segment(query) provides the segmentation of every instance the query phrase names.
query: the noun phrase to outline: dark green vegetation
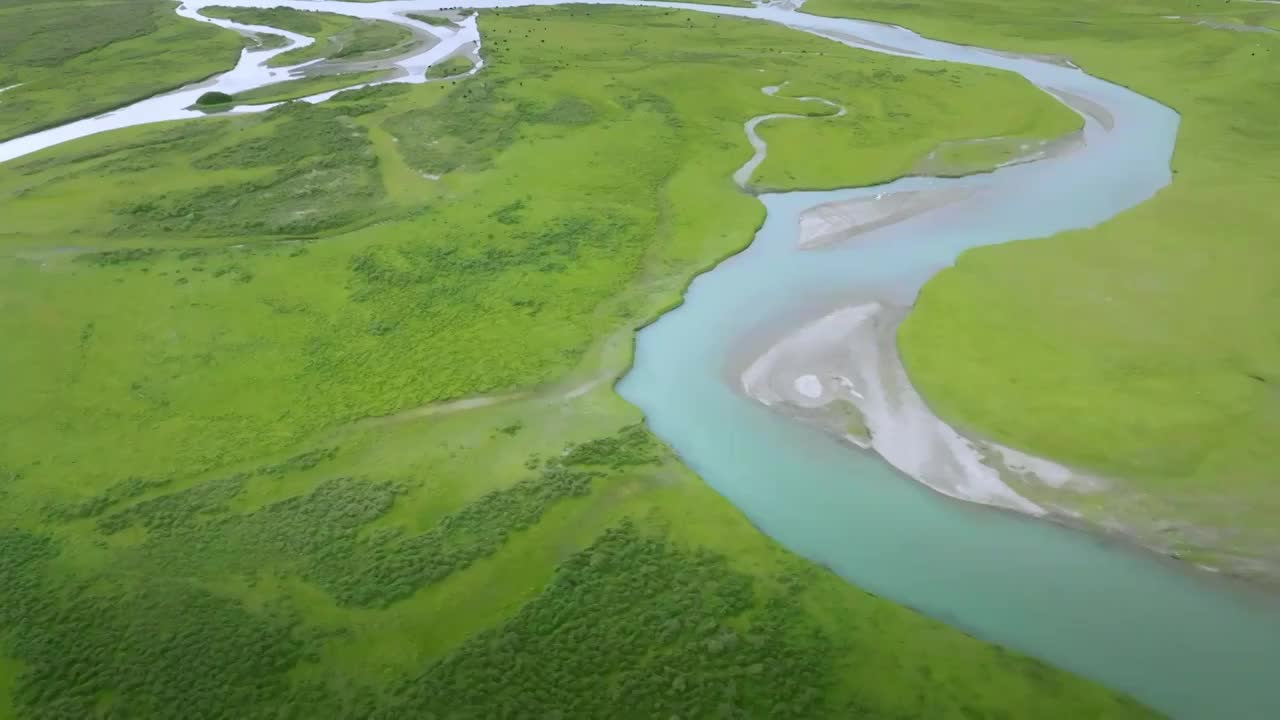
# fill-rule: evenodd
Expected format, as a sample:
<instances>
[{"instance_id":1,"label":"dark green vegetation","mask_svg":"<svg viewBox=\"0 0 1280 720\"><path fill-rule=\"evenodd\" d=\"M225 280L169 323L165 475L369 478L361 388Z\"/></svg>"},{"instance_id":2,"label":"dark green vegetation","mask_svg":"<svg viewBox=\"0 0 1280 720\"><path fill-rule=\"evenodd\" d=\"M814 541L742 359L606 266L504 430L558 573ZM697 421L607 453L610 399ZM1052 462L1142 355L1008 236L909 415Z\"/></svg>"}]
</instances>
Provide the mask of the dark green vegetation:
<instances>
[{"instance_id":1,"label":"dark green vegetation","mask_svg":"<svg viewBox=\"0 0 1280 720\"><path fill-rule=\"evenodd\" d=\"M964 718L1144 717L1144 710L1094 685L983 643L865 593L775 546L659 445L608 385L628 363L632 329L672 303L693 273L745 244L763 212L728 176L750 153L740 125L753 114L810 108L758 90L794 77L841 91L840 101L870 107L886 87L840 86L841 73L888 70L906 77L892 92L930 98L931 133L1001 135L1026 120L1020 109L979 114L952 82L1037 97L1016 79L955 67L953 80L914 72L919 63L861 53L779 27L676 13L620 8L496 11L481 18L490 64L468 80L347 91L320 106L294 102L263 113L130 129L84 140L0 166L0 335L21 340L0 346L0 528L0 716L181 718L454 717L599 716L607 706L642 716ZM919 139L909 125L892 164L910 163ZM806 183L798 153L775 161ZM844 166L869 173L849 146Z\"/></svg>"},{"instance_id":2,"label":"dark green vegetation","mask_svg":"<svg viewBox=\"0 0 1280 720\"><path fill-rule=\"evenodd\" d=\"M99 540L79 549L29 530L0 533L0 595L6 652L23 670L9 699L14 717L90 717L106 710L119 717L420 717L524 717L527 710L597 718L609 708L632 707L643 717L920 717L981 717L992 708L1030 709L1040 717L1142 717L1142 709L1047 667L1000 651L851 588L824 572L776 549L684 470L637 425L570 448L514 484L482 493L465 489L466 479L429 475L399 483L345 475L363 452L400 454L419 441L451 436L449 428L405 428L381 437L347 435L343 444L179 488L168 482L128 483L79 508L47 507L44 522ZM486 450L508 453L511 439L489 437L459 468ZM414 493L429 504L408 515L397 513ZM690 545L689 530L715 535Z\"/></svg>"},{"instance_id":3,"label":"dark green vegetation","mask_svg":"<svg viewBox=\"0 0 1280 720\"><path fill-rule=\"evenodd\" d=\"M464 56L456 55L447 59L428 68L425 75L429 78L445 78L464 74L470 71L474 65L470 59Z\"/></svg>"},{"instance_id":4,"label":"dark green vegetation","mask_svg":"<svg viewBox=\"0 0 1280 720\"><path fill-rule=\"evenodd\" d=\"M88 2L41 2L37 0L0 0L0 88L18 85L0 95L0 141L101 112L228 70L235 64L243 41L236 33L177 16L168 0L95 0Z\"/></svg>"},{"instance_id":5,"label":"dark green vegetation","mask_svg":"<svg viewBox=\"0 0 1280 720\"><path fill-rule=\"evenodd\" d=\"M978 433L1115 478L1114 491L1093 498L1065 495L1051 500L1078 508L1093 519L1125 524L1147 541L1201 563L1272 580L1280 579L1280 485L1276 483L1280 454L1280 339L1265 320L1280 315L1280 217L1273 200L1280 178L1280 146L1274 126L1280 111L1280 35L1218 29L1213 23L1280 27L1280 6L1217 0L1059 4L1047 0L919 2L910 8L883 2L816 0L805 8L899 22L931 36L1019 51L1063 53L1092 73L1137 90L1174 108L1183 116L1173 163L1174 182L1151 200L1094 229L1038 241L972 250L928 284L899 337L914 382L942 415Z\"/></svg>"},{"instance_id":6,"label":"dark green vegetation","mask_svg":"<svg viewBox=\"0 0 1280 720\"><path fill-rule=\"evenodd\" d=\"M203 8L200 14L210 17L230 20L241 23L277 28L314 38L315 42L310 45L294 49L274 57L267 63L272 66L287 66L323 58L332 62L349 62L382 59L400 54L413 48L419 41L407 28L389 22L365 20L326 12L297 10L281 7L267 9L216 7Z\"/></svg>"},{"instance_id":7,"label":"dark green vegetation","mask_svg":"<svg viewBox=\"0 0 1280 720\"><path fill-rule=\"evenodd\" d=\"M197 99L196 104L202 106L224 105L233 102L234 98L228 94L220 92L206 92Z\"/></svg>"}]
</instances>

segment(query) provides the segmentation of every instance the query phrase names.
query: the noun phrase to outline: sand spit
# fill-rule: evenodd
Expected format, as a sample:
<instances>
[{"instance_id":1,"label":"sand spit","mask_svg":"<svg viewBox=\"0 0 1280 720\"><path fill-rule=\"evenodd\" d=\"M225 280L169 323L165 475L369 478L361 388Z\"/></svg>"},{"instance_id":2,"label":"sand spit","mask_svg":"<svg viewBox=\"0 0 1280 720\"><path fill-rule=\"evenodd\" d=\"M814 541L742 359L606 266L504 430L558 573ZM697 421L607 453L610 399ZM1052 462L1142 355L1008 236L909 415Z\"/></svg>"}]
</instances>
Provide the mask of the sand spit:
<instances>
[{"instance_id":1,"label":"sand spit","mask_svg":"<svg viewBox=\"0 0 1280 720\"><path fill-rule=\"evenodd\" d=\"M796 246L800 249L813 249L850 240L864 233L969 199L979 192L978 188L941 185L935 188L887 193L818 205L801 212L799 219L799 232ZM967 165L948 160L946 156L951 149L978 144L990 144L989 153L983 157L1004 155L1010 158L996 164L996 168L1065 156L1083 149L1085 145L1084 132L1075 132L1053 140L1031 141L1008 138L991 138L943 143L918 163L911 174L921 177L949 177L993 170L986 158L977 164ZM1114 121L1105 110L1082 98L1063 100L1109 129Z\"/></svg>"},{"instance_id":2,"label":"sand spit","mask_svg":"<svg viewBox=\"0 0 1280 720\"><path fill-rule=\"evenodd\" d=\"M364 72L378 70L403 70L400 64L423 54L441 42L441 36L423 29L423 23L406 18L399 24L413 35L412 40L394 54L363 60L346 61L342 60L322 60L313 64L304 65L299 75L332 75Z\"/></svg>"},{"instance_id":3,"label":"sand spit","mask_svg":"<svg viewBox=\"0 0 1280 720\"><path fill-rule=\"evenodd\" d=\"M1203 18L1186 17L1177 15L1166 15L1162 18L1169 20L1182 21L1212 29L1223 30L1246 33L1276 33L1275 28L1231 22L1226 22ZM1255 2L1267 4L1276 4L1276 0L1249 0Z\"/></svg>"},{"instance_id":4,"label":"sand spit","mask_svg":"<svg viewBox=\"0 0 1280 720\"><path fill-rule=\"evenodd\" d=\"M797 247L801 249L811 249L849 240L869 231L969 198L977 191L972 188L941 187L934 189L885 193L869 197L826 203L809 208L800 214Z\"/></svg>"},{"instance_id":5,"label":"sand spit","mask_svg":"<svg viewBox=\"0 0 1280 720\"><path fill-rule=\"evenodd\" d=\"M757 7L774 9L786 11L796 11L800 10L806 0L753 0L753 4Z\"/></svg>"},{"instance_id":6,"label":"sand spit","mask_svg":"<svg viewBox=\"0 0 1280 720\"><path fill-rule=\"evenodd\" d=\"M1111 112L1102 105L1088 98L1060 88L1047 88L1046 91L1077 112L1098 122L1106 132L1111 132L1115 126L1115 119Z\"/></svg>"},{"instance_id":7,"label":"sand spit","mask_svg":"<svg viewBox=\"0 0 1280 720\"><path fill-rule=\"evenodd\" d=\"M1072 69L1078 69L1078 66L1067 57L1063 55L1048 53L1022 53L998 50L988 50L992 53L999 56L1017 59L1030 59Z\"/></svg>"},{"instance_id":8,"label":"sand spit","mask_svg":"<svg viewBox=\"0 0 1280 720\"><path fill-rule=\"evenodd\" d=\"M896 330L907 309L873 302L836 310L785 335L746 365L739 378L742 392L778 412L815 426L849 443L878 453L904 474L947 496L1037 516L1073 514L1039 505L1015 491L1008 482L1041 484L1048 487L1084 492L1100 491L1105 485L1097 479L1081 475L1061 465L993 443L967 438L936 417L911 385L896 350Z\"/></svg>"},{"instance_id":9,"label":"sand spit","mask_svg":"<svg viewBox=\"0 0 1280 720\"><path fill-rule=\"evenodd\" d=\"M814 34L831 40L871 50L885 54L906 57L920 57L919 53L901 48L893 47L872 41L850 32L831 30L814 31Z\"/></svg>"},{"instance_id":10,"label":"sand spit","mask_svg":"<svg viewBox=\"0 0 1280 720\"><path fill-rule=\"evenodd\" d=\"M1203 19L1195 22L1196 25L1207 27L1213 29L1245 33L1265 33L1269 34L1277 32L1275 29L1269 27Z\"/></svg>"},{"instance_id":11,"label":"sand spit","mask_svg":"<svg viewBox=\"0 0 1280 720\"><path fill-rule=\"evenodd\" d=\"M1046 140L1034 140L1001 137L943 142L913 168L913 176L951 177L983 172L1003 167L1033 162L1050 158L1064 156L1082 149L1086 145L1082 130L1057 138ZM952 158L951 153L959 153L962 159L965 148L976 147L983 151L978 157L970 160Z\"/></svg>"}]
</instances>

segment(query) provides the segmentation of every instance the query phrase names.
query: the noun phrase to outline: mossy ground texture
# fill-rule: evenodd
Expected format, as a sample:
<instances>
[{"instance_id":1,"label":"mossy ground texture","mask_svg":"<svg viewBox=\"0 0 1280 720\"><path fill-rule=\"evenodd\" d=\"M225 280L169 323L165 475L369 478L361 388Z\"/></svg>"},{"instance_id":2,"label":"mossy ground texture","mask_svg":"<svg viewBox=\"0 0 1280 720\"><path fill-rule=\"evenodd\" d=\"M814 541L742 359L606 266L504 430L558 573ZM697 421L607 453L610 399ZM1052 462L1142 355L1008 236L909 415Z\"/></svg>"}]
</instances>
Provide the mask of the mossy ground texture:
<instances>
[{"instance_id":1,"label":"mossy ground texture","mask_svg":"<svg viewBox=\"0 0 1280 720\"><path fill-rule=\"evenodd\" d=\"M484 12L486 69L464 80L352 90L320 105L288 104L263 113L133 128L75 142L0 166L0 335L17 339L0 349L0 648L0 716L85 718L550 717L1145 717L1144 709L1095 685L979 641L861 591L777 547L674 458L609 386L628 364L633 329L673 303L692 275L744 245L764 212L729 176L751 154L741 129L745 118L808 106L759 93L762 86L801 80L859 108L888 93L918 116L903 125L900 155L842 146L849 178L815 166L783 136L760 172L800 186L892 177L935 138L1006 135L1040 113L1048 136L1061 122L1020 79L956 67L943 76L916 72L924 63L863 53L776 26L665 11L582 7ZM1011 102L982 116L953 83L1002 93ZM842 86L840 73L892 73L878 85ZM902 118L864 116L867 127Z\"/></svg>"},{"instance_id":2,"label":"mossy ground texture","mask_svg":"<svg viewBox=\"0 0 1280 720\"><path fill-rule=\"evenodd\" d=\"M1280 142L1273 128L1280 109L1280 34L1224 30L1212 24L1280 26L1280 6L1236 2L1041 2L918 2L909 9L893 3L813 0L805 10L901 23L929 36L1008 50L1065 54L1089 72L1151 96L1182 114L1171 185L1143 204L1098 227L1052 238L971 250L927 284L898 338L912 379L939 415L975 433L1101 474L1113 481L1111 492L1084 498L1072 493L1048 493L1053 501L1081 511L1093 521L1126 525L1142 539L1201 563L1280 582L1280 445L1280 337L1268 325L1280 312L1280 217L1274 199L1280 176Z\"/></svg>"}]
</instances>

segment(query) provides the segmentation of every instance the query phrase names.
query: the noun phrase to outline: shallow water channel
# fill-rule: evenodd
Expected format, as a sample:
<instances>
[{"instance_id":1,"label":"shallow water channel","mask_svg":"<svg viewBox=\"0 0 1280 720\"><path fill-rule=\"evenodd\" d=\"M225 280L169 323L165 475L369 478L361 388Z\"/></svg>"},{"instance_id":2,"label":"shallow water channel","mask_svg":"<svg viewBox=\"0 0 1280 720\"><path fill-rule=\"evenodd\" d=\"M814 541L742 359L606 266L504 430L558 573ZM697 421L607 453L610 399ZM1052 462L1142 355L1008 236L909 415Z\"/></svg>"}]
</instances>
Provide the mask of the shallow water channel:
<instances>
[{"instance_id":1,"label":"shallow water channel","mask_svg":"<svg viewBox=\"0 0 1280 720\"><path fill-rule=\"evenodd\" d=\"M1069 67L928 40L902 28L806 15L779 8L741 8L643 3L774 21L875 50L1008 69L1049 91L1084 99L1110 114L1087 117L1082 150L963 179L910 178L874 188L764 195L769 217L750 248L693 281L684 304L638 334L634 369L618 384L618 392L643 410L651 426L701 476L775 539L865 588L976 634L1101 681L1178 718L1280 718L1280 601L1134 549L1056 525L943 497L901 476L877 456L838 443L815 430L779 417L737 392L729 371L750 340L839 304L872 300L910 303L923 282L967 248L1094 225L1146 199L1170 180L1169 164L1178 124L1177 114L1153 101ZM942 188L968 188L961 201L868 232L851 243L806 252L795 249L799 212L822 203L897 191ZM260 64L270 53L247 53L237 70L200 86L138 103L115 113L0 144L0 161L113 127L191 116L185 109L203 89L242 90L275 81ZM188 15L201 6L289 6L404 22L398 13L451 6L444 2L401 1L372 4L289 0L189 0L180 11ZM472 24L412 61L413 72L476 38ZM467 4L479 8L557 3L501 0Z\"/></svg>"}]
</instances>

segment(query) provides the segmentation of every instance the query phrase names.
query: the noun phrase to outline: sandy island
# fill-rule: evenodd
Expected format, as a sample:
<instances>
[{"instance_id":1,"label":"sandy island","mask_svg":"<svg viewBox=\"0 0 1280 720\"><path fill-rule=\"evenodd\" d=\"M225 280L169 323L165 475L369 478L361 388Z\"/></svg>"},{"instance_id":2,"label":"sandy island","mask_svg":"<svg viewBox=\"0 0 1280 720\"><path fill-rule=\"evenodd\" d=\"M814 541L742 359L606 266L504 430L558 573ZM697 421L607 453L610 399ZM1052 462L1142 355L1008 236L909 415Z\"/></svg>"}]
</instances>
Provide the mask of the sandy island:
<instances>
[{"instance_id":1,"label":"sandy island","mask_svg":"<svg viewBox=\"0 0 1280 720\"><path fill-rule=\"evenodd\" d=\"M967 198L974 194L975 189L949 187L935 189L884 193L873 196L819 204L800 213L797 246L801 249L811 249L851 239L858 235Z\"/></svg>"},{"instance_id":2,"label":"sandy island","mask_svg":"<svg viewBox=\"0 0 1280 720\"><path fill-rule=\"evenodd\" d=\"M1030 483L1087 493L1100 491L1106 486L1097 478L1084 476L1060 465L991 442L966 437L936 417L911 385L897 353L896 330L907 309L874 302L837 309L777 339L764 353L748 361L739 378L743 393L778 412L817 427L858 447L874 450L904 474L947 496L1033 515L1075 516L1065 509L1041 506L1016 492L1009 483Z\"/></svg>"}]
</instances>

